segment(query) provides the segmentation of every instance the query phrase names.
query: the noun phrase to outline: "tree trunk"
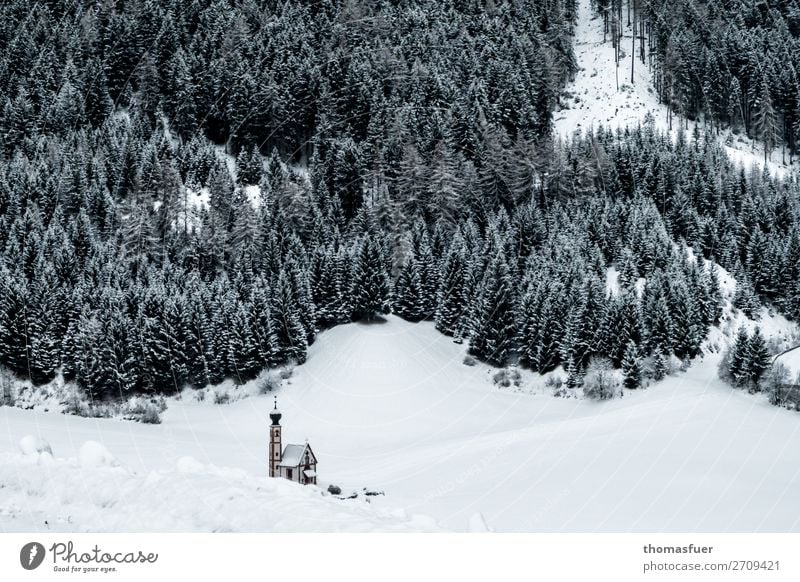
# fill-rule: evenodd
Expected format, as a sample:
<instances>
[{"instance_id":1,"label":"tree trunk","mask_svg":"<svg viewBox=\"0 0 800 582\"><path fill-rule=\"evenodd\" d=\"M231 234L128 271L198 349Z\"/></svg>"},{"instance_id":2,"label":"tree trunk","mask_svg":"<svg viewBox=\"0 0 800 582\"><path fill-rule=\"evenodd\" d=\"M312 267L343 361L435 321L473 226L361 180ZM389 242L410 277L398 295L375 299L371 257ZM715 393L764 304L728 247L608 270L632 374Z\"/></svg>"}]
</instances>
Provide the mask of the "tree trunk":
<instances>
[{"instance_id":1,"label":"tree trunk","mask_svg":"<svg viewBox=\"0 0 800 582\"><path fill-rule=\"evenodd\" d=\"M636 34L635 19L632 31L632 39L631 62L631 84L634 84L634 75L635 53L635 42Z\"/></svg>"}]
</instances>

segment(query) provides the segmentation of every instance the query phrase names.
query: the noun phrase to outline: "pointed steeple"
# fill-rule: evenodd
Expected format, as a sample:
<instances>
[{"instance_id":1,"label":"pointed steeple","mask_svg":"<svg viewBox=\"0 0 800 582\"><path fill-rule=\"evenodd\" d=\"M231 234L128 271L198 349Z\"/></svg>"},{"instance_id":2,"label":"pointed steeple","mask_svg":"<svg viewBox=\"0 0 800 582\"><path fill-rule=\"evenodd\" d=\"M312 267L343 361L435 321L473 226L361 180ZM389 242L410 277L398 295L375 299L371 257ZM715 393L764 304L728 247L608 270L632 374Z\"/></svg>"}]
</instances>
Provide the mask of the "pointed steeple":
<instances>
[{"instance_id":1,"label":"pointed steeple","mask_svg":"<svg viewBox=\"0 0 800 582\"><path fill-rule=\"evenodd\" d=\"M282 415L277 407L277 397L275 397L275 402L273 410L269 412L272 424L269 428L269 471L268 473L270 477L276 477L280 476L278 466L282 458L282 440L281 436L282 428L279 424Z\"/></svg>"}]
</instances>

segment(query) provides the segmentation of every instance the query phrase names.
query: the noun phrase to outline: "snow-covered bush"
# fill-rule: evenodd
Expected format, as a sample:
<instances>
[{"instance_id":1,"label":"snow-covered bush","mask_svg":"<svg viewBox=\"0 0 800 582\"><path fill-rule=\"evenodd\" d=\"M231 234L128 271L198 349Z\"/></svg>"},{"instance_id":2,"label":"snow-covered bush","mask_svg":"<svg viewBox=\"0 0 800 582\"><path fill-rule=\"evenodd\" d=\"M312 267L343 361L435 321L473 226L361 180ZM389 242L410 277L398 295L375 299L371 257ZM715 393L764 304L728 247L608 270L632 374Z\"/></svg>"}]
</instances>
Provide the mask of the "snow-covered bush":
<instances>
[{"instance_id":1,"label":"snow-covered bush","mask_svg":"<svg viewBox=\"0 0 800 582\"><path fill-rule=\"evenodd\" d=\"M476 365L477 363L476 359L472 356L470 355L466 355L463 360L463 364L472 367Z\"/></svg>"},{"instance_id":2,"label":"snow-covered bush","mask_svg":"<svg viewBox=\"0 0 800 582\"><path fill-rule=\"evenodd\" d=\"M551 375L546 378L545 382L545 386L552 391L553 396L558 397L564 397L568 395L567 390L564 384L563 378L559 375Z\"/></svg>"},{"instance_id":3,"label":"snow-covered bush","mask_svg":"<svg viewBox=\"0 0 800 582\"><path fill-rule=\"evenodd\" d=\"M20 440L18 445L22 454L28 456L34 456L42 453L46 453L52 456L53 452L49 443L44 439L40 437L32 435L27 435Z\"/></svg>"},{"instance_id":4,"label":"snow-covered bush","mask_svg":"<svg viewBox=\"0 0 800 582\"><path fill-rule=\"evenodd\" d=\"M278 389L282 382L281 376L273 370L264 370L256 380L259 394L264 395L274 391Z\"/></svg>"},{"instance_id":5,"label":"snow-covered bush","mask_svg":"<svg viewBox=\"0 0 800 582\"><path fill-rule=\"evenodd\" d=\"M781 362L776 362L763 374L761 382L761 390L767 394L771 403L775 405L783 405L785 398L788 384L791 382L791 374L789 369Z\"/></svg>"},{"instance_id":6,"label":"snow-covered bush","mask_svg":"<svg viewBox=\"0 0 800 582\"><path fill-rule=\"evenodd\" d=\"M103 445L98 442L89 440L85 442L81 447L78 454L78 458L80 466L86 468L95 468L107 466L117 466L119 463L112 453Z\"/></svg>"},{"instance_id":7,"label":"snow-covered bush","mask_svg":"<svg viewBox=\"0 0 800 582\"><path fill-rule=\"evenodd\" d=\"M73 393L68 395L64 402L64 406L63 413L78 416L88 416L84 412L88 409L88 405L85 400L80 397L77 393Z\"/></svg>"},{"instance_id":8,"label":"snow-covered bush","mask_svg":"<svg viewBox=\"0 0 800 582\"><path fill-rule=\"evenodd\" d=\"M148 405L139 417L139 421L146 424L161 424L161 419L159 411L154 407L152 405Z\"/></svg>"},{"instance_id":9,"label":"snow-covered bush","mask_svg":"<svg viewBox=\"0 0 800 582\"><path fill-rule=\"evenodd\" d=\"M734 385L735 381L731 373L731 350L726 348L723 352L717 367L717 375L722 381L730 385Z\"/></svg>"},{"instance_id":10,"label":"snow-covered bush","mask_svg":"<svg viewBox=\"0 0 800 582\"><path fill-rule=\"evenodd\" d=\"M218 405L231 403L231 395L227 392L214 392L214 404L218 404Z\"/></svg>"},{"instance_id":11,"label":"snow-covered bush","mask_svg":"<svg viewBox=\"0 0 800 582\"><path fill-rule=\"evenodd\" d=\"M555 389L560 388L563 384L563 378L559 375L554 374L547 377L545 381L545 386L549 388Z\"/></svg>"},{"instance_id":12,"label":"snow-covered bush","mask_svg":"<svg viewBox=\"0 0 800 582\"><path fill-rule=\"evenodd\" d=\"M122 405L121 412L126 420L132 420L147 424L161 424L161 414L166 408L166 402L163 397L148 399L144 397L134 397Z\"/></svg>"},{"instance_id":13,"label":"snow-covered bush","mask_svg":"<svg viewBox=\"0 0 800 582\"><path fill-rule=\"evenodd\" d=\"M673 358L660 353L648 356L642 359L641 366L642 378L649 380L659 381L670 375L674 374L677 370L676 362Z\"/></svg>"},{"instance_id":14,"label":"snow-covered bush","mask_svg":"<svg viewBox=\"0 0 800 582\"><path fill-rule=\"evenodd\" d=\"M587 367L583 382L583 392L585 397L590 399L603 400L611 399L620 394L621 390L621 383L609 359L604 357L596 357L591 359Z\"/></svg>"},{"instance_id":15,"label":"snow-covered bush","mask_svg":"<svg viewBox=\"0 0 800 582\"><path fill-rule=\"evenodd\" d=\"M70 392L64 400L64 414L72 414L76 416L82 416L85 418L110 418L118 411L118 407L111 403L90 402L84 393L76 387L73 391Z\"/></svg>"},{"instance_id":16,"label":"snow-covered bush","mask_svg":"<svg viewBox=\"0 0 800 582\"><path fill-rule=\"evenodd\" d=\"M775 356L785 351L800 345L800 333L794 329L787 329L780 335L774 335L765 338L766 347L769 354Z\"/></svg>"},{"instance_id":17,"label":"snow-covered bush","mask_svg":"<svg viewBox=\"0 0 800 582\"><path fill-rule=\"evenodd\" d=\"M657 372L656 360L656 356L647 356L641 359L641 366L642 378L655 380L657 381L663 379L665 374Z\"/></svg>"},{"instance_id":18,"label":"snow-covered bush","mask_svg":"<svg viewBox=\"0 0 800 582\"><path fill-rule=\"evenodd\" d=\"M294 370L294 362L291 362L279 371L279 376L281 380L287 380L292 377Z\"/></svg>"},{"instance_id":19,"label":"snow-covered bush","mask_svg":"<svg viewBox=\"0 0 800 582\"><path fill-rule=\"evenodd\" d=\"M108 418L120 416L124 419L151 424L159 424L161 420L160 415L166 408L166 401L163 396L155 397L134 396L125 401L98 402L88 399L84 392L73 386L62 402L63 408L62 413L90 418Z\"/></svg>"},{"instance_id":20,"label":"snow-covered bush","mask_svg":"<svg viewBox=\"0 0 800 582\"><path fill-rule=\"evenodd\" d=\"M518 387L521 383L521 376L518 370L513 368L509 369L507 368L499 371L493 375L493 381L496 386L500 387L507 388L513 385Z\"/></svg>"}]
</instances>

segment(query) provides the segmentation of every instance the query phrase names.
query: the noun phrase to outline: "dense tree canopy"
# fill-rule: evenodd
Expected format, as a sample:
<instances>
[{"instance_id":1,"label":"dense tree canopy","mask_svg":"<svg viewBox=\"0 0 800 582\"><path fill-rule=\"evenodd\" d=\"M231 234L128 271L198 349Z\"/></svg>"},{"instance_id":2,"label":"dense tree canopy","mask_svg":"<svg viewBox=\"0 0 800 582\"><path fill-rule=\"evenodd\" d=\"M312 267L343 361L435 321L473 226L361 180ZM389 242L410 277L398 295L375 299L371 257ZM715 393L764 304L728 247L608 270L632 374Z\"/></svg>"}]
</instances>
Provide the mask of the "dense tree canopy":
<instances>
[{"instance_id":1,"label":"dense tree canopy","mask_svg":"<svg viewBox=\"0 0 800 582\"><path fill-rule=\"evenodd\" d=\"M575 68L569 34L575 11L574 2L314 2L150 1L9 3L0 6L0 31L8 56L0 65L0 365L38 384L61 373L97 398L140 392L163 393L233 378L242 383L267 368L305 360L308 346L326 327L392 312L413 321L430 320L443 333L465 342L473 356L499 367L516 362L542 374L562 365L575 387L593 358L623 370L626 387L639 387L647 358L655 362L653 374L663 374L669 357L692 358L720 314L721 297L714 262L732 272L740 283L734 304L751 315L768 302L796 320L800 317L800 227L798 186L735 168L713 140L698 133L672 141L649 125L615 133L603 129L562 142L551 138L551 114L562 86ZM609 290L606 280L611 265L619 275L619 288ZM755 113L741 122L759 125L769 118ZM776 113L789 115L767 86Z\"/></svg>"}]
</instances>

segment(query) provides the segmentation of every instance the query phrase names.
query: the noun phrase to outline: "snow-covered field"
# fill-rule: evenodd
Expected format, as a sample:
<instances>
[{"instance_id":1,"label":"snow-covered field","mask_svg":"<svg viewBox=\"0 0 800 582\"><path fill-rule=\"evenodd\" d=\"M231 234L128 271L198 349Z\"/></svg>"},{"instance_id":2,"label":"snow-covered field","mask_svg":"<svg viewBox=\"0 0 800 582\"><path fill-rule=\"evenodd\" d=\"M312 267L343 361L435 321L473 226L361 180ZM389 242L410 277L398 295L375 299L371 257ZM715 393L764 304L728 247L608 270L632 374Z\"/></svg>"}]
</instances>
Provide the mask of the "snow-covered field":
<instances>
[{"instance_id":1,"label":"snow-covered field","mask_svg":"<svg viewBox=\"0 0 800 582\"><path fill-rule=\"evenodd\" d=\"M566 89L572 97L564 101L564 108L554 114L555 133L567 139L576 131L589 132L601 125L615 129L635 126L643 122L648 114L652 115L656 127L663 131L670 129L667 106L659 102L647 64L638 59L640 42L637 36L635 47L636 59L632 84L631 81L631 27L625 26L621 43L623 56L617 69L610 34L604 44L603 19L592 10L589 0L578 0L578 19L575 31L574 48L579 70L574 81ZM756 140L750 140L744 134L736 135L729 130L719 131L718 139L732 160L748 169L753 166L764 168L764 147ZM768 168L772 174L782 177L792 172L797 165L790 166L783 162L780 149L769 155ZM671 131L674 138L681 122L689 137L696 123L673 116ZM699 121L700 131L705 131L705 124Z\"/></svg>"},{"instance_id":2,"label":"snow-covered field","mask_svg":"<svg viewBox=\"0 0 800 582\"><path fill-rule=\"evenodd\" d=\"M463 365L464 347L439 334L430 323L411 324L390 316L385 324L350 324L322 333L309 352L309 359L279 392L285 443L309 440L319 459L320 489L265 478L269 396L254 396L224 406L187 398L171 402L161 425L145 425L109 419L87 419L50 412L0 408L0 530L118 530L281 531L481 529L482 520L496 531L798 531L800 527L800 449L800 416L768 404L765 399L729 389L716 379L716 355L709 355L686 373L609 403L553 397L540 391L516 392L494 387L489 367ZM55 459L19 454L18 441L31 433L51 443ZM80 451L86 441L98 441L116 457L112 464L102 463L102 454ZM361 492L356 499L342 500L321 493L330 482L342 486L344 493ZM364 496L364 488L385 495Z\"/></svg>"}]
</instances>

